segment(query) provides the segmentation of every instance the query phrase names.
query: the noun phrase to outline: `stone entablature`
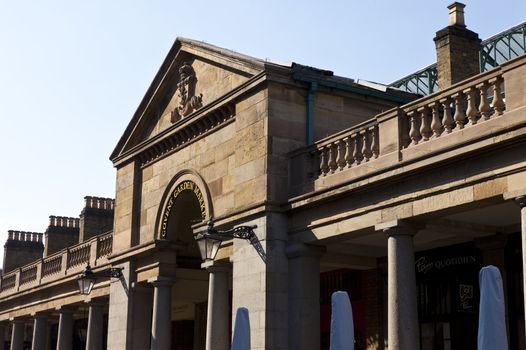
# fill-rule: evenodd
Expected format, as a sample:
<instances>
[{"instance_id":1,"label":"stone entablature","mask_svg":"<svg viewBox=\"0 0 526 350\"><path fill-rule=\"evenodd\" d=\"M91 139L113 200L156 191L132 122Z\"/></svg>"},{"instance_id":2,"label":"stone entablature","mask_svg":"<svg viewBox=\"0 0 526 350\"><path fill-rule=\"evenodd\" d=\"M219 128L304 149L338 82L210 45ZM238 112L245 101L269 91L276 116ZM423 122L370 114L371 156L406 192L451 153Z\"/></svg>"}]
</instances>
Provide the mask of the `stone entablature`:
<instances>
[{"instance_id":1,"label":"stone entablature","mask_svg":"<svg viewBox=\"0 0 526 350\"><path fill-rule=\"evenodd\" d=\"M319 141L313 145L290 153L290 196L306 195L305 189L314 184L314 191L335 187L343 183L374 175L398 166L444 152L486 138L490 138L526 123L525 115L514 112L526 106L525 94L518 93L526 83L523 77L526 70L526 57L522 56L508 62L490 71L478 75L441 91L383 113L368 121ZM462 148L458 148L456 154L462 154Z\"/></svg>"},{"instance_id":2,"label":"stone entablature","mask_svg":"<svg viewBox=\"0 0 526 350\"><path fill-rule=\"evenodd\" d=\"M85 242L70 247L30 264L21 267L11 272L2 275L0 283L0 298L5 298L23 291L36 288L40 288L51 283L54 283L65 278L72 278L77 276L85 267L88 263L93 267L97 267L108 264L108 255L110 255L112 250L112 233L107 233L95 237Z\"/></svg>"}]
</instances>

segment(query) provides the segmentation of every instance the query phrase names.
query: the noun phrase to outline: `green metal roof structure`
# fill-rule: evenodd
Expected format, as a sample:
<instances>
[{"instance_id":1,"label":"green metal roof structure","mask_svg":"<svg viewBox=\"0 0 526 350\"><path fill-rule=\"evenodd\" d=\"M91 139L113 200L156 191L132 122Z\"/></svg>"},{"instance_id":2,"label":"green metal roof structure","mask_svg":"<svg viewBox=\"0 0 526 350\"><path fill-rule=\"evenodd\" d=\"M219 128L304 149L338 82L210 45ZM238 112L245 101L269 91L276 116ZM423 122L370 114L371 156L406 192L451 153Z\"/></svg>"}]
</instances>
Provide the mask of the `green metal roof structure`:
<instances>
[{"instance_id":1,"label":"green metal roof structure","mask_svg":"<svg viewBox=\"0 0 526 350\"><path fill-rule=\"evenodd\" d=\"M526 53L526 21L520 24L482 41L480 52L480 66L481 72L489 70L504 62ZM423 95L427 95L437 91L438 87L437 80L438 80L437 67L435 63L388 85L392 87L398 88L404 91Z\"/></svg>"}]
</instances>

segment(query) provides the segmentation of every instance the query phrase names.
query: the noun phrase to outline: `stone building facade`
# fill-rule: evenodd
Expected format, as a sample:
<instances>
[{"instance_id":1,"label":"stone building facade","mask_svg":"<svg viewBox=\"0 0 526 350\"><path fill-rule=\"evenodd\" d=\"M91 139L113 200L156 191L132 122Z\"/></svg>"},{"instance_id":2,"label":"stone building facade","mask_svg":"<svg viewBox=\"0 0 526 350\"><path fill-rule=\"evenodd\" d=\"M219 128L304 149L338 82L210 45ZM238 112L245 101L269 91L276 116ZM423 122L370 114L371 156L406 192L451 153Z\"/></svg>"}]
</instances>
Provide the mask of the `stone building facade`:
<instances>
[{"instance_id":1,"label":"stone building facade","mask_svg":"<svg viewBox=\"0 0 526 350\"><path fill-rule=\"evenodd\" d=\"M336 290L348 290L354 310L356 349L475 349L479 268L489 263L501 268L507 297L507 324L512 348L525 349L521 238L526 236L526 73L526 57L520 57L482 74L449 71L450 77L438 93L422 97L375 84L362 84L327 71L296 64L285 65L257 59L193 40L178 37L110 157L117 171L115 202L97 204L71 225L71 234L80 237L76 245L49 250L43 258L2 275L0 295L0 334L13 350L29 346L35 349L148 349L228 349L237 308L248 308L252 349L329 349L330 294ZM227 230L242 226L252 226L258 242L241 239L224 240L215 259L203 263L194 237L213 220L216 229ZM89 295L78 293L77 279L88 263L98 277ZM463 5L451 6L451 29L439 31L453 36L463 31ZM455 56L438 54L438 67L445 67L444 56L454 65ZM97 221L85 221L93 211L106 213ZM110 268L121 272L109 278ZM51 238L56 221L47 230ZM111 233L99 231L113 226Z\"/></svg>"}]
</instances>

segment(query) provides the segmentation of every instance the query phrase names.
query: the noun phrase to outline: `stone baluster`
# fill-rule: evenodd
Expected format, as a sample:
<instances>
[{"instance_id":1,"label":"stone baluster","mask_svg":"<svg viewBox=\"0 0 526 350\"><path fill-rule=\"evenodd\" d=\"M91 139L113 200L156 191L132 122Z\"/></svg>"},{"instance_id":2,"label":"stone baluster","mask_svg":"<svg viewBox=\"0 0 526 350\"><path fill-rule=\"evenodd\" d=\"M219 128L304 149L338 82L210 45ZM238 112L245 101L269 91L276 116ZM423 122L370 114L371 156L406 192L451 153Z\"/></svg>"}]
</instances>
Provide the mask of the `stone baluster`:
<instances>
[{"instance_id":1,"label":"stone baluster","mask_svg":"<svg viewBox=\"0 0 526 350\"><path fill-rule=\"evenodd\" d=\"M469 121L470 125L475 125L477 122L477 114L478 112L476 107L475 94L475 89L472 87L464 91L464 93L466 96L467 101L466 116Z\"/></svg>"},{"instance_id":2,"label":"stone baluster","mask_svg":"<svg viewBox=\"0 0 526 350\"><path fill-rule=\"evenodd\" d=\"M379 150L378 133L378 128L379 127L375 126L370 129L371 135L371 147L374 158L378 158L379 154Z\"/></svg>"},{"instance_id":3,"label":"stone baluster","mask_svg":"<svg viewBox=\"0 0 526 350\"><path fill-rule=\"evenodd\" d=\"M431 136L431 131L429 123L428 112L428 111L427 107L421 107L416 111L419 113L420 117L420 134L421 136L423 141L428 141L430 136Z\"/></svg>"},{"instance_id":4,"label":"stone baluster","mask_svg":"<svg viewBox=\"0 0 526 350\"><path fill-rule=\"evenodd\" d=\"M320 171L323 176L325 176L328 172L329 169L327 157L327 151L326 147L322 147L320 150Z\"/></svg>"},{"instance_id":5,"label":"stone baluster","mask_svg":"<svg viewBox=\"0 0 526 350\"><path fill-rule=\"evenodd\" d=\"M502 115L505 108L505 104L501 93L501 85L503 81L502 77L498 77L490 81L493 87L493 99L491 107L494 109L496 114L498 115Z\"/></svg>"},{"instance_id":6,"label":"stone baluster","mask_svg":"<svg viewBox=\"0 0 526 350\"><path fill-rule=\"evenodd\" d=\"M343 139L346 145L345 160L346 164L349 169L352 165L354 161L353 152L354 143L350 136Z\"/></svg>"},{"instance_id":7,"label":"stone baluster","mask_svg":"<svg viewBox=\"0 0 526 350\"><path fill-rule=\"evenodd\" d=\"M354 137L354 147L353 158L354 158L357 165L358 165L362 162L363 158L363 154L361 152L361 137L359 134L355 134Z\"/></svg>"},{"instance_id":8,"label":"stone baluster","mask_svg":"<svg viewBox=\"0 0 526 350\"><path fill-rule=\"evenodd\" d=\"M435 102L431 104L430 103L429 108L431 108L432 119L431 124L431 130L433 130L433 137L437 138L438 136L439 138L442 131L442 121L440 118L439 103Z\"/></svg>"},{"instance_id":9,"label":"stone baluster","mask_svg":"<svg viewBox=\"0 0 526 350\"><path fill-rule=\"evenodd\" d=\"M452 96L455 102L455 111L453 119L455 120L455 122L459 129L463 129L464 128L466 116L464 112L463 105L463 96L460 92L458 93L457 93Z\"/></svg>"},{"instance_id":10,"label":"stone baluster","mask_svg":"<svg viewBox=\"0 0 526 350\"><path fill-rule=\"evenodd\" d=\"M451 133L453 128L455 124L455 122L452 116L451 115L451 102L449 98L445 98L440 100L440 103L442 103L444 110L442 121L443 126L446 132L447 133Z\"/></svg>"},{"instance_id":11,"label":"stone baluster","mask_svg":"<svg viewBox=\"0 0 526 350\"><path fill-rule=\"evenodd\" d=\"M487 83L483 83L476 86L476 87L479 91L480 97L480 101L478 109L480 113L483 120L489 120L491 116L490 106L489 105L487 97L487 91L488 87Z\"/></svg>"},{"instance_id":12,"label":"stone baluster","mask_svg":"<svg viewBox=\"0 0 526 350\"><path fill-rule=\"evenodd\" d=\"M345 157L345 149L346 147L344 139L336 142L337 146L337 163L339 170L343 170L346 164Z\"/></svg>"},{"instance_id":13,"label":"stone baluster","mask_svg":"<svg viewBox=\"0 0 526 350\"><path fill-rule=\"evenodd\" d=\"M372 156L371 141L370 134L368 130L364 130L360 132L363 141L362 144L362 153L366 162L368 162Z\"/></svg>"},{"instance_id":14,"label":"stone baluster","mask_svg":"<svg viewBox=\"0 0 526 350\"><path fill-rule=\"evenodd\" d=\"M337 168L336 157L336 152L334 152L334 144L330 144L327 146L329 151L328 154L328 165L331 173L334 173Z\"/></svg>"},{"instance_id":15,"label":"stone baluster","mask_svg":"<svg viewBox=\"0 0 526 350\"><path fill-rule=\"evenodd\" d=\"M418 120L419 119L417 111L416 110L408 113L410 124L409 136L412 141L412 142L415 146L420 141L421 137L419 129Z\"/></svg>"}]
</instances>

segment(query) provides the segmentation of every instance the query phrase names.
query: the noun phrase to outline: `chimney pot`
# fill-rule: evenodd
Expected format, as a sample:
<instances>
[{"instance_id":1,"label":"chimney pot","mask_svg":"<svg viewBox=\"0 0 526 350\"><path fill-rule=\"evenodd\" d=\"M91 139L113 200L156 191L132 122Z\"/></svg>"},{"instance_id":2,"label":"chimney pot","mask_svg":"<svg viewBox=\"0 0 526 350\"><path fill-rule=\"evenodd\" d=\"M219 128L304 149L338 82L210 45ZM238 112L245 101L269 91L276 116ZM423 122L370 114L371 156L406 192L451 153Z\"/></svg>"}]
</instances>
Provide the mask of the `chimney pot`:
<instances>
[{"instance_id":1,"label":"chimney pot","mask_svg":"<svg viewBox=\"0 0 526 350\"><path fill-rule=\"evenodd\" d=\"M464 12L465 4L460 3L458 2L454 2L448 6L449 12L449 26L458 25L465 27Z\"/></svg>"}]
</instances>

